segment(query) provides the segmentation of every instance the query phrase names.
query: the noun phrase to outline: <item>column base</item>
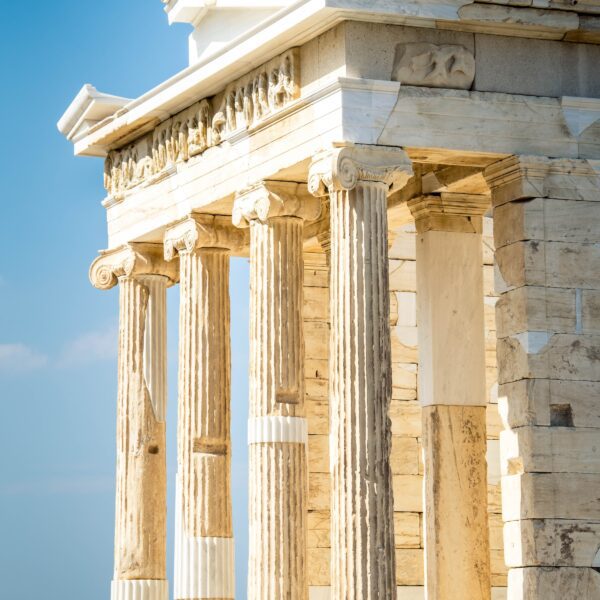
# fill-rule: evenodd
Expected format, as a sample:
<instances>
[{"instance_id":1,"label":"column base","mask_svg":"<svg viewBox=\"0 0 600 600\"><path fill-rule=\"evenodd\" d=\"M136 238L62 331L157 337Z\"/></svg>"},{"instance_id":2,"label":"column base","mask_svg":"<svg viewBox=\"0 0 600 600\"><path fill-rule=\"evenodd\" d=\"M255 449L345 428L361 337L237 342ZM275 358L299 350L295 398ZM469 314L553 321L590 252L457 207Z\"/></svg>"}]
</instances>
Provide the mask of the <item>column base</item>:
<instances>
[{"instance_id":1,"label":"column base","mask_svg":"<svg viewBox=\"0 0 600 600\"><path fill-rule=\"evenodd\" d=\"M111 583L111 600L169 600L169 585L167 580L113 580Z\"/></svg>"},{"instance_id":2,"label":"column base","mask_svg":"<svg viewBox=\"0 0 600 600\"><path fill-rule=\"evenodd\" d=\"M201 537L195 538L182 535L179 541L178 563L175 567L174 600L191 600L211 598L226 599L233 599L235 595L234 552L234 538Z\"/></svg>"}]
</instances>

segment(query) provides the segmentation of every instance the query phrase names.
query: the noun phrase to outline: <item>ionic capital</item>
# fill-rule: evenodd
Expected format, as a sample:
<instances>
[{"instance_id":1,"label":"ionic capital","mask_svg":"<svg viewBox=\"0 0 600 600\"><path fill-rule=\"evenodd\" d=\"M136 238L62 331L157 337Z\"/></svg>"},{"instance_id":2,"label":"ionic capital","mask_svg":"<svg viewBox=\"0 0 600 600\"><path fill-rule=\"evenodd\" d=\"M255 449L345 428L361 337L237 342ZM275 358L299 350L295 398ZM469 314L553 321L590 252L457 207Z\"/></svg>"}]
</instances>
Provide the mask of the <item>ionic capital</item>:
<instances>
[{"instance_id":1,"label":"ionic capital","mask_svg":"<svg viewBox=\"0 0 600 600\"><path fill-rule=\"evenodd\" d=\"M196 214L190 216L183 221L167 229L164 238L164 257L166 261L171 261L179 253L190 253L196 249L203 248L219 248L232 251L236 250L247 244L246 235L232 226L228 217Z\"/></svg>"},{"instance_id":2,"label":"ionic capital","mask_svg":"<svg viewBox=\"0 0 600 600\"><path fill-rule=\"evenodd\" d=\"M115 286L121 277L139 277L147 275L159 275L167 277L174 284L177 280L177 271L176 264L168 264L163 257L163 244L141 243L132 243L114 250L100 252L100 256L92 263L89 273L89 277L93 286L102 290L108 290Z\"/></svg>"},{"instance_id":3,"label":"ionic capital","mask_svg":"<svg viewBox=\"0 0 600 600\"><path fill-rule=\"evenodd\" d=\"M536 156L512 156L492 164L485 169L484 176L490 188L494 206L499 206L508 202L534 198L573 198L574 192L582 200L596 200L600 183L600 175L594 162L580 159L553 159Z\"/></svg>"},{"instance_id":4,"label":"ionic capital","mask_svg":"<svg viewBox=\"0 0 600 600\"><path fill-rule=\"evenodd\" d=\"M377 146L356 145L339 147L321 152L315 156L310 167L308 185L309 192L318 197L324 196L334 191L353 190L359 182L383 183L389 187L401 188L412 175L412 164L407 154L402 149Z\"/></svg>"},{"instance_id":5,"label":"ionic capital","mask_svg":"<svg viewBox=\"0 0 600 600\"><path fill-rule=\"evenodd\" d=\"M321 201L309 195L305 186L299 183L275 181L263 181L237 194L234 204L232 219L234 226L241 228L247 228L251 222L256 220L264 223L273 218L280 217L293 217L302 219L306 221L314 221L321 215Z\"/></svg>"},{"instance_id":6,"label":"ionic capital","mask_svg":"<svg viewBox=\"0 0 600 600\"><path fill-rule=\"evenodd\" d=\"M421 196L408 202L408 206L415 219L416 228L419 233L424 233L428 231L440 231L466 233L482 233L482 218L484 214L490 207L490 196L456 193L441 193L443 194Z\"/></svg>"}]
</instances>

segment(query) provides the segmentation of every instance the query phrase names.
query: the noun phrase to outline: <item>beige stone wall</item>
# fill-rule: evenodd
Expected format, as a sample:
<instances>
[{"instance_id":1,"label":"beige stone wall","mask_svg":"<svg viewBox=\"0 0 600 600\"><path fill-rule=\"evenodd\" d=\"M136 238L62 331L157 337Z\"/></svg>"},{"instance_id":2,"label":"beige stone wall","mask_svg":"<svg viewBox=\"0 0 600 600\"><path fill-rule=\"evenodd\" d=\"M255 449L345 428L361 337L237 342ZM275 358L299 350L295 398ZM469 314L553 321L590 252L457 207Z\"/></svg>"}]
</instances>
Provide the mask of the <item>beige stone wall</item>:
<instances>
[{"instance_id":1,"label":"beige stone wall","mask_svg":"<svg viewBox=\"0 0 600 600\"><path fill-rule=\"evenodd\" d=\"M393 381L392 400L390 415L392 422L392 465L394 493L396 556L396 580L398 586L414 588L424 585L422 517L423 466L421 456L421 414L417 391L418 357L417 343L415 235L414 226L408 225L397 231L390 249L390 315ZM308 558L310 586L326 586L330 585L328 410L327 358L329 334L328 311L328 270L324 254L305 254L304 317L306 348L306 389L309 426L309 485ZM498 438L502 428L497 409L496 341L492 227L490 218L484 220L484 290L485 294L487 387L489 400L488 417L489 460L494 462L489 474L489 501L492 587L506 587L506 569L504 565L499 473Z\"/></svg>"}]
</instances>

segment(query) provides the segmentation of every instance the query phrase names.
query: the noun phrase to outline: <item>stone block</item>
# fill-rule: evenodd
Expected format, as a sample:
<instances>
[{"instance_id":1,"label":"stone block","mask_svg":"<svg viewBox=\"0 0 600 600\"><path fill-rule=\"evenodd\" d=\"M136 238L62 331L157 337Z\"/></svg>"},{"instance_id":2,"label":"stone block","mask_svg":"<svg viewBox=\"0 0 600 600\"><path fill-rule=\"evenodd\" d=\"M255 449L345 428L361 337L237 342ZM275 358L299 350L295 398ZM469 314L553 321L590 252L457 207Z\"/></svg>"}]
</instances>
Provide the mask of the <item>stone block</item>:
<instances>
[{"instance_id":1,"label":"stone block","mask_svg":"<svg viewBox=\"0 0 600 600\"><path fill-rule=\"evenodd\" d=\"M582 567L592 567L600 545L600 523L584 521L547 519L539 520L508 521L504 527L505 551L506 564L510 567L526 567L533 566L554 567L559 566Z\"/></svg>"},{"instance_id":2,"label":"stone block","mask_svg":"<svg viewBox=\"0 0 600 600\"><path fill-rule=\"evenodd\" d=\"M597 379L600 367L600 336L592 335L547 334L543 332L528 332L498 340L498 355L499 383L503 384L522 379L539 379L550 378L560 380L593 381Z\"/></svg>"},{"instance_id":3,"label":"stone block","mask_svg":"<svg viewBox=\"0 0 600 600\"><path fill-rule=\"evenodd\" d=\"M328 355L329 337L330 331L328 323L320 321L305 321L303 325L306 353L306 358L319 359L328 360Z\"/></svg>"},{"instance_id":4,"label":"stone block","mask_svg":"<svg viewBox=\"0 0 600 600\"><path fill-rule=\"evenodd\" d=\"M575 243L594 243L600 238L600 203L592 201L574 200L561 200L549 198L535 198L527 201L509 203L496 208L494 215L495 220L494 227L495 241L498 248L519 241L533 240Z\"/></svg>"},{"instance_id":5,"label":"stone block","mask_svg":"<svg viewBox=\"0 0 600 600\"><path fill-rule=\"evenodd\" d=\"M416 260L416 233L413 226L413 231L411 232L399 231L396 235L388 254L390 259L411 260Z\"/></svg>"},{"instance_id":6,"label":"stone block","mask_svg":"<svg viewBox=\"0 0 600 600\"><path fill-rule=\"evenodd\" d=\"M576 333L578 321L576 309L577 302L575 290L566 288L556 288L536 286L523 286L506 292L501 296L496 305L497 323L497 336L501 338L531 331L544 331L556 333Z\"/></svg>"},{"instance_id":7,"label":"stone block","mask_svg":"<svg viewBox=\"0 0 600 600\"><path fill-rule=\"evenodd\" d=\"M417 327L400 327L398 326L391 329L391 340L392 362L407 363L417 364L418 360L417 335Z\"/></svg>"},{"instance_id":8,"label":"stone block","mask_svg":"<svg viewBox=\"0 0 600 600\"><path fill-rule=\"evenodd\" d=\"M394 512L394 524L395 544L396 548L421 548L421 538L420 517L419 513Z\"/></svg>"},{"instance_id":9,"label":"stone block","mask_svg":"<svg viewBox=\"0 0 600 600\"><path fill-rule=\"evenodd\" d=\"M303 318L305 320L328 321L329 315L329 289L322 287L314 287L304 286L304 293Z\"/></svg>"},{"instance_id":10,"label":"stone block","mask_svg":"<svg viewBox=\"0 0 600 600\"><path fill-rule=\"evenodd\" d=\"M390 259L389 264L389 285L390 291L401 292L416 292L416 262L413 260Z\"/></svg>"},{"instance_id":11,"label":"stone block","mask_svg":"<svg viewBox=\"0 0 600 600\"><path fill-rule=\"evenodd\" d=\"M559 427L537 427L527 426L501 432L501 466L503 475L511 475L521 473L581 473L600 474L600 430L587 428Z\"/></svg>"},{"instance_id":12,"label":"stone block","mask_svg":"<svg viewBox=\"0 0 600 600\"><path fill-rule=\"evenodd\" d=\"M490 546L490 550L503 550L504 546L503 537L503 524L501 514L497 513L489 513L488 516L489 532Z\"/></svg>"},{"instance_id":13,"label":"stone block","mask_svg":"<svg viewBox=\"0 0 600 600\"><path fill-rule=\"evenodd\" d=\"M582 332L588 334L600 334L600 290L582 290L578 292L581 294L581 320ZM596 284L600 287L600 281Z\"/></svg>"},{"instance_id":14,"label":"stone block","mask_svg":"<svg viewBox=\"0 0 600 600\"><path fill-rule=\"evenodd\" d=\"M589 600L600 598L600 573L588 568L571 568L565 567L553 568L529 567L520 569L510 569L508 578L509 588L508 600L527 600L541 598L545 600Z\"/></svg>"},{"instance_id":15,"label":"stone block","mask_svg":"<svg viewBox=\"0 0 600 600\"><path fill-rule=\"evenodd\" d=\"M405 437L394 435L392 437L392 449L390 458L392 473L395 475L415 475L419 474L419 450L417 438Z\"/></svg>"},{"instance_id":16,"label":"stone block","mask_svg":"<svg viewBox=\"0 0 600 600\"><path fill-rule=\"evenodd\" d=\"M307 565L308 583L312 586L325 586L330 584L330 550L327 548L317 547L319 548L307 548Z\"/></svg>"},{"instance_id":17,"label":"stone block","mask_svg":"<svg viewBox=\"0 0 600 600\"><path fill-rule=\"evenodd\" d=\"M392 434L407 437L420 437L422 430L422 410L419 404L414 401L410 401L396 400L392 399L389 414L392 424Z\"/></svg>"},{"instance_id":18,"label":"stone block","mask_svg":"<svg viewBox=\"0 0 600 600\"><path fill-rule=\"evenodd\" d=\"M319 400L310 398L306 398L305 404L308 421L309 434L316 434L329 435L329 408L327 400Z\"/></svg>"},{"instance_id":19,"label":"stone block","mask_svg":"<svg viewBox=\"0 0 600 600\"><path fill-rule=\"evenodd\" d=\"M507 584L507 578L508 570L505 563L503 549L498 550L491 550L490 553L491 579L491 583L493 587L506 586Z\"/></svg>"},{"instance_id":20,"label":"stone block","mask_svg":"<svg viewBox=\"0 0 600 600\"><path fill-rule=\"evenodd\" d=\"M417 399L417 392L416 388L410 388L392 387L392 400L412 401Z\"/></svg>"},{"instance_id":21,"label":"stone block","mask_svg":"<svg viewBox=\"0 0 600 600\"><path fill-rule=\"evenodd\" d=\"M422 496L423 492L422 486L423 478L419 475L393 475L394 512L422 512L423 502Z\"/></svg>"},{"instance_id":22,"label":"stone block","mask_svg":"<svg viewBox=\"0 0 600 600\"><path fill-rule=\"evenodd\" d=\"M309 496L308 501L308 511L318 511L329 510L330 506L330 477L328 473L315 473L309 472L308 483L308 492Z\"/></svg>"},{"instance_id":23,"label":"stone block","mask_svg":"<svg viewBox=\"0 0 600 600\"><path fill-rule=\"evenodd\" d=\"M502 477L502 508L504 521L515 521L521 519L543 519L547 518L600 521L600 502L598 502L598 491L600 487L600 474L561 473L525 473Z\"/></svg>"},{"instance_id":24,"label":"stone block","mask_svg":"<svg viewBox=\"0 0 600 600\"><path fill-rule=\"evenodd\" d=\"M475 38L476 50L476 68L475 89L483 91L554 97L569 96L579 96L598 97L600 93L600 76L595 67L600 59L600 49L580 45L559 43L546 40L477 34ZM577 20L577 15L571 13L568 18L574 24ZM524 14L517 9L513 14ZM578 30L576 25L568 30ZM551 16L556 13L545 12Z\"/></svg>"},{"instance_id":25,"label":"stone block","mask_svg":"<svg viewBox=\"0 0 600 600\"><path fill-rule=\"evenodd\" d=\"M328 361L323 359L319 359L305 358L305 377L311 379L319 379L326 380L328 377Z\"/></svg>"},{"instance_id":26,"label":"stone block","mask_svg":"<svg viewBox=\"0 0 600 600\"><path fill-rule=\"evenodd\" d=\"M577 244L554 242L541 242L535 241L519 242L500 248L496 253L498 274L502 277L500 284L505 287L498 292L524 285L571 288L585 288L596 287L600 281L600 244Z\"/></svg>"},{"instance_id":27,"label":"stone block","mask_svg":"<svg viewBox=\"0 0 600 600\"><path fill-rule=\"evenodd\" d=\"M415 364L409 363L393 363L392 364L392 386L407 389L417 389L417 369Z\"/></svg>"},{"instance_id":28,"label":"stone block","mask_svg":"<svg viewBox=\"0 0 600 600\"><path fill-rule=\"evenodd\" d=\"M329 435L309 435L308 442L308 462L310 473L329 473Z\"/></svg>"},{"instance_id":29,"label":"stone block","mask_svg":"<svg viewBox=\"0 0 600 600\"><path fill-rule=\"evenodd\" d=\"M424 581L424 551L421 549L396 549L396 583L400 586L406 585L410 586L417 585L423 585Z\"/></svg>"}]
</instances>

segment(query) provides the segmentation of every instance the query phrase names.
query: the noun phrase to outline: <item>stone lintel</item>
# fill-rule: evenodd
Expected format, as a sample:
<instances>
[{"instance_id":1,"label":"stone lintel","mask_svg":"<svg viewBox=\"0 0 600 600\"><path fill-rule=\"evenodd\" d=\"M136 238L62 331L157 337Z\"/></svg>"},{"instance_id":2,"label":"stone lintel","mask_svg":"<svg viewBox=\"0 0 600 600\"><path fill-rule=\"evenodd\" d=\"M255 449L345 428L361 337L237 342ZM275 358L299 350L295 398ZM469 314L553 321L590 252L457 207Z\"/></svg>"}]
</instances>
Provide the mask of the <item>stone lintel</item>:
<instances>
[{"instance_id":1,"label":"stone lintel","mask_svg":"<svg viewBox=\"0 0 600 600\"><path fill-rule=\"evenodd\" d=\"M309 194L305 185L292 182L266 180L253 185L240 192L236 196L233 208L232 221L235 226L241 228L247 228L252 220L264 222L277 217L293 217L302 219L308 222L317 220L321 214L321 201L313 197Z\"/></svg>"},{"instance_id":2,"label":"stone lintel","mask_svg":"<svg viewBox=\"0 0 600 600\"><path fill-rule=\"evenodd\" d=\"M237 251L248 245L247 237L244 232L232 226L230 217L204 214L191 214L187 218L167 229L164 238L164 256L166 261L171 261L178 253L189 252L201 248L213 248Z\"/></svg>"},{"instance_id":3,"label":"stone lintel","mask_svg":"<svg viewBox=\"0 0 600 600\"><path fill-rule=\"evenodd\" d=\"M426 195L409 201L408 206L414 217L418 233L424 233L428 231L441 231L461 233L482 233L482 216L490 206L489 196L457 193L443 193L439 195Z\"/></svg>"},{"instance_id":4,"label":"stone lintel","mask_svg":"<svg viewBox=\"0 0 600 600\"><path fill-rule=\"evenodd\" d=\"M167 277L171 285L178 281L177 264L164 261L162 244L142 243L130 243L114 250L102 251L97 259L92 263L89 273L89 277L93 286L99 289L106 290L110 289L116 285L120 277L137 277L147 275L158 275Z\"/></svg>"},{"instance_id":5,"label":"stone lintel","mask_svg":"<svg viewBox=\"0 0 600 600\"><path fill-rule=\"evenodd\" d=\"M559 198L590 200L598 200L598 189L600 189L600 176L592 162L580 159L554 159L536 156L511 156L487 167L483 173L492 192L492 200L494 207L513 201L535 198Z\"/></svg>"},{"instance_id":6,"label":"stone lintel","mask_svg":"<svg viewBox=\"0 0 600 600\"><path fill-rule=\"evenodd\" d=\"M385 184L396 191L404 186L413 174L412 164L404 149L384 146L356 145L345 145L336 147L322 151L313 158L309 172L308 188L311 194L318 197L325 196L333 191L351 190L355 188L359 182L369 182Z\"/></svg>"}]
</instances>

